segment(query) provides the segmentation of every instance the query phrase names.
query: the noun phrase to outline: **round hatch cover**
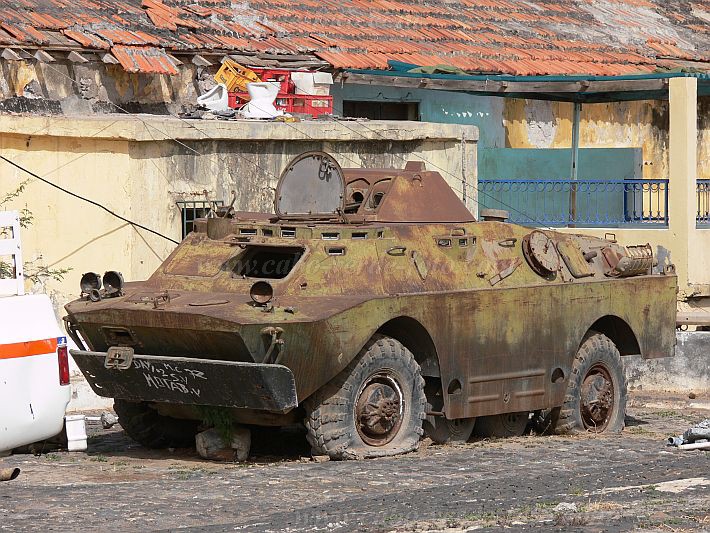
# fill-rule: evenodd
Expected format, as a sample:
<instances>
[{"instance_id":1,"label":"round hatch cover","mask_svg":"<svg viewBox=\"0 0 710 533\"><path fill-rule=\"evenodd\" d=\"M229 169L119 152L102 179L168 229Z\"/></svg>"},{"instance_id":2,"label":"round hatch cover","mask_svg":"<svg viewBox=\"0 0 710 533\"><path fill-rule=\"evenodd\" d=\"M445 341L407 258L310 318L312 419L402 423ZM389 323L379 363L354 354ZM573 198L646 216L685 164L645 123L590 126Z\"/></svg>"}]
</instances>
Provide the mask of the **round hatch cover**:
<instances>
[{"instance_id":1,"label":"round hatch cover","mask_svg":"<svg viewBox=\"0 0 710 533\"><path fill-rule=\"evenodd\" d=\"M558 254L554 243L545 233L538 231L533 231L524 239L524 249L525 255L532 267L541 275L546 275L558 271L560 267L560 258Z\"/></svg>"},{"instance_id":2,"label":"round hatch cover","mask_svg":"<svg viewBox=\"0 0 710 533\"><path fill-rule=\"evenodd\" d=\"M293 159L282 173L277 187L275 201L275 211L279 216L312 217L332 217L342 211L345 183L341 167L333 157L323 152L307 152Z\"/></svg>"}]
</instances>

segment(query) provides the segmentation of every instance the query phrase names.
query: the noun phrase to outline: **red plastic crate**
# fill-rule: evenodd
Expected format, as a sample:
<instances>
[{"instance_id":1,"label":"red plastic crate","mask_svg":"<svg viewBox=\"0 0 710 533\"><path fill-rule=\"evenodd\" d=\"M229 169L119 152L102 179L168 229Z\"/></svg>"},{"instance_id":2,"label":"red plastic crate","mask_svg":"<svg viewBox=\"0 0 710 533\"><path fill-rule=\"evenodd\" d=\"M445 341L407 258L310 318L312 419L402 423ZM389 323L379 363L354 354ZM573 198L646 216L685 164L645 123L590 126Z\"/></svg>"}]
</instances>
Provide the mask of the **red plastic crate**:
<instances>
[{"instance_id":1,"label":"red plastic crate","mask_svg":"<svg viewBox=\"0 0 710 533\"><path fill-rule=\"evenodd\" d=\"M276 81L280 83L281 87L279 93L291 94L295 91L295 87L291 79L291 71L283 69L271 69L251 68L259 77L263 81Z\"/></svg>"},{"instance_id":2,"label":"red plastic crate","mask_svg":"<svg viewBox=\"0 0 710 533\"><path fill-rule=\"evenodd\" d=\"M333 110L333 96L317 95L294 95L292 112L297 113L310 114L315 118L325 114L332 114Z\"/></svg>"}]
</instances>

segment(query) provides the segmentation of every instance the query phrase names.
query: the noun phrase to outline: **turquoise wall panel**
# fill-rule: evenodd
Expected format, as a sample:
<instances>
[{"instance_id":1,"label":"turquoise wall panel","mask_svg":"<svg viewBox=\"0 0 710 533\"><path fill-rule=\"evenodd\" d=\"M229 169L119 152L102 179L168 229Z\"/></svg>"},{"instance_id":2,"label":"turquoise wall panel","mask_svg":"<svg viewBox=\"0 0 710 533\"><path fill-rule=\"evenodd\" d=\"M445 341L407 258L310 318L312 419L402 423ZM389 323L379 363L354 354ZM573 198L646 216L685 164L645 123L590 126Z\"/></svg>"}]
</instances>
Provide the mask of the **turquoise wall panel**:
<instances>
[{"instance_id":1,"label":"turquoise wall panel","mask_svg":"<svg viewBox=\"0 0 710 533\"><path fill-rule=\"evenodd\" d=\"M571 179L571 149L538 149L492 148L481 147L478 152L478 165L479 179ZM642 165L643 161L641 148L581 148L579 152L578 179L637 179L642 177Z\"/></svg>"},{"instance_id":2,"label":"turquoise wall panel","mask_svg":"<svg viewBox=\"0 0 710 533\"><path fill-rule=\"evenodd\" d=\"M503 126L503 98L476 96L458 92L358 85L344 85L334 84L331 89L331 93L334 97L334 114L342 114L342 100L405 102L415 102L419 104L420 121L461 124L478 126L480 134L479 147L505 147L505 132Z\"/></svg>"},{"instance_id":3,"label":"turquoise wall panel","mask_svg":"<svg viewBox=\"0 0 710 533\"><path fill-rule=\"evenodd\" d=\"M482 208L504 209L510 212L513 219L534 224L564 224L569 214L570 206L570 186L565 184L545 182L545 180L569 180L571 176L571 149L491 149L481 148L478 154L478 182L489 180L508 180L509 183L483 184L479 185L479 203ZM623 220L633 215L634 205L641 206L640 192L625 192L624 185L619 183L587 184L581 184L577 194L576 209L579 220L597 220L600 225L606 220ZM579 149L578 180L620 180L640 179L642 175L642 148L610 148L606 149ZM538 182L516 184L509 182L534 180Z\"/></svg>"}]
</instances>

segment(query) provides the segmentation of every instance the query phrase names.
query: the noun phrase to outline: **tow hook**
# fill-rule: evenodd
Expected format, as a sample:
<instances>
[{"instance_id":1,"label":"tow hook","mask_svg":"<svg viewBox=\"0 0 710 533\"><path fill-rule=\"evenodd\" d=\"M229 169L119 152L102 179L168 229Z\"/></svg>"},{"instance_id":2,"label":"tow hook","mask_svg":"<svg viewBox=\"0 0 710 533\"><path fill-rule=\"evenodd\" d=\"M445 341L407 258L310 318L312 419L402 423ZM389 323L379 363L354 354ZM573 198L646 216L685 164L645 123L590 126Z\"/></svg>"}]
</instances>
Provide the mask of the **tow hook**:
<instances>
[{"instance_id":1,"label":"tow hook","mask_svg":"<svg viewBox=\"0 0 710 533\"><path fill-rule=\"evenodd\" d=\"M104 363L105 368L110 369L125 370L131 367L134 354L134 350L132 347L120 346L113 346L108 348Z\"/></svg>"},{"instance_id":2,"label":"tow hook","mask_svg":"<svg viewBox=\"0 0 710 533\"><path fill-rule=\"evenodd\" d=\"M285 340L278 338L283 332L282 327L276 327L270 326L262 329L261 332L262 335L271 337L270 345L263 360L264 365L271 363L272 355L278 345L279 357L285 353Z\"/></svg>"}]
</instances>

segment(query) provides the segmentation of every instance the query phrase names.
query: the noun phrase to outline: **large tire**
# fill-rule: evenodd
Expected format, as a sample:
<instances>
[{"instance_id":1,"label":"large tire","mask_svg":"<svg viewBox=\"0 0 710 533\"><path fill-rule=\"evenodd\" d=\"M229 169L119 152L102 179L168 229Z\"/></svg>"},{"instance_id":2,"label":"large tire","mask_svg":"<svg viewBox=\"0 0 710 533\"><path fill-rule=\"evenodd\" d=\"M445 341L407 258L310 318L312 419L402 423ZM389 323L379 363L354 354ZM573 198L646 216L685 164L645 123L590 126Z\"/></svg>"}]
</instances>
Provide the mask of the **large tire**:
<instances>
[{"instance_id":1,"label":"large tire","mask_svg":"<svg viewBox=\"0 0 710 533\"><path fill-rule=\"evenodd\" d=\"M486 416L478 418L474 430L474 434L479 437L484 437L501 438L523 436L528 422L529 414L526 410L525 412L517 412Z\"/></svg>"},{"instance_id":2,"label":"large tire","mask_svg":"<svg viewBox=\"0 0 710 533\"><path fill-rule=\"evenodd\" d=\"M421 371L411 352L395 339L377 334L369 341L358 355L340 374L305 401L307 437L314 454L327 455L336 460L388 456L412 451L417 448L423 431L422 422L426 416L426 399Z\"/></svg>"},{"instance_id":3,"label":"large tire","mask_svg":"<svg viewBox=\"0 0 710 533\"><path fill-rule=\"evenodd\" d=\"M550 418L553 431L558 434L569 434L587 431L613 433L623 431L627 396L627 384L619 351L612 341L606 336L600 333L592 333L583 342L578 351L573 364L572 374L569 378L564 404L552 412Z\"/></svg>"},{"instance_id":4,"label":"large tire","mask_svg":"<svg viewBox=\"0 0 710 533\"><path fill-rule=\"evenodd\" d=\"M200 421L177 419L161 415L144 402L138 402L116 399L114 403L114 410L118 416L119 423L123 429L131 438L147 448L157 449L164 448L182 448L195 446L195 439Z\"/></svg>"}]
</instances>

